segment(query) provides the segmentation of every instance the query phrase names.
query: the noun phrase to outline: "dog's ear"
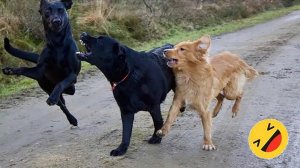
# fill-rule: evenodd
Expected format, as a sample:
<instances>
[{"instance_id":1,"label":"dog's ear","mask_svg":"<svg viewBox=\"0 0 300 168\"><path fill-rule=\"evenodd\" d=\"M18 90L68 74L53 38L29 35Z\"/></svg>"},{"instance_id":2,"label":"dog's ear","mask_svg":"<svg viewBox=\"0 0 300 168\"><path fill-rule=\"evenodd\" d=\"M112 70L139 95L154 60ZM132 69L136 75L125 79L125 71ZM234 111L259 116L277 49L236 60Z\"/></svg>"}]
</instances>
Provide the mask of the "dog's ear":
<instances>
[{"instance_id":1,"label":"dog's ear","mask_svg":"<svg viewBox=\"0 0 300 168\"><path fill-rule=\"evenodd\" d=\"M197 50L201 50L207 53L208 53L211 45L211 39L209 35L204 35L206 36L202 36L198 41L197 39L196 44Z\"/></svg>"},{"instance_id":2,"label":"dog's ear","mask_svg":"<svg viewBox=\"0 0 300 168\"><path fill-rule=\"evenodd\" d=\"M113 51L117 54L118 58L123 59L125 59L126 52L124 47L118 43L115 43L113 47Z\"/></svg>"},{"instance_id":3,"label":"dog's ear","mask_svg":"<svg viewBox=\"0 0 300 168\"><path fill-rule=\"evenodd\" d=\"M49 3L48 2L47 0L40 0L40 6L39 13L42 14L42 10L44 7L45 6Z\"/></svg>"},{"instance_id":4,"label":"dog's ear","mask_svg":"<svg viewBox=\"0 0 300 168\"><path fill-rule=\"evenodd\" d=\"M71 8L73 4L73 1L71 0L61 0L61 1L64 5L67 10Z\"/></svg>"}]
</instances>

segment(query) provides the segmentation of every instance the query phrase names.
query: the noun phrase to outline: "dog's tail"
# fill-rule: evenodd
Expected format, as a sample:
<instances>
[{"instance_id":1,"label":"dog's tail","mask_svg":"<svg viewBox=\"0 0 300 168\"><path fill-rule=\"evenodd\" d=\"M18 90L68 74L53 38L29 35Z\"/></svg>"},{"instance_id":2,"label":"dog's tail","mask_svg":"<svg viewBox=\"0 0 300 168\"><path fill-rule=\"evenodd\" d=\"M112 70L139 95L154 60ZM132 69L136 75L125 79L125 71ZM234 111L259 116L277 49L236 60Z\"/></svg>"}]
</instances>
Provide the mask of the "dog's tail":
<instances>
[{"instance_id":1,"label":"dog's tail","mask_svg":"<svg viewBox=\"0 0 300 168\"><path fill-rule=\"evenodd\" d=\"M11 46L8 38L5 38L4 41L4 47L7 52L16 57L24 60L29 61L33 63L37 63L39 59L39 55L34 53L26 52L15 48Z\"/></svg>"},{"instance_id":2,"label":"dog's tail","mask_svg":"<svg viewBox=\"0 0 300 168\"><path fill-rule=\"evenodd\" d=\"M247 67L245 69L245 74L247 78L251 80L252 79L256 78L259 74L257 70L256 70L251 66L247 65Z\"/></svg>"}]
</instances>

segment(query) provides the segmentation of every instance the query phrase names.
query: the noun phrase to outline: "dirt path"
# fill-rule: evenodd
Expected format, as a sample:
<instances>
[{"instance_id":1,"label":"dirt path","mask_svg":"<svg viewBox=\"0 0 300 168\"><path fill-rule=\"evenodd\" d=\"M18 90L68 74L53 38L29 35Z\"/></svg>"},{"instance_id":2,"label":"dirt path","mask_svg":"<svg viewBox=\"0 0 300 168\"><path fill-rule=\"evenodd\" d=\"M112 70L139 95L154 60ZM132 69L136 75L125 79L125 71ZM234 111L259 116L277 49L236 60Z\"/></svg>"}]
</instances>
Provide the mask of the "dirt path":
<instances>
[{"instance_id":1,"label":"dirt path","mask_svg":"<svg viewBox=\"0 0 300 168\"><path fill-rule=\"evenodd\" d=\"M13 167L123 167L170 167L174 168L181 167L256 167L273 167L277 168L286 167L294 168L300 165L300 95L300 11L299 11L267 23L262 24L233 33L227 34L213 38L212 53L228 50L241 54L247 61L258 69L262 74L259 78L247 85L245 94L240 112L237 118L232 119L230 110L232 104L226 101L218 117L214 119L213 138L218 150L210 152L203 151L201 148L203 133L199 118L195 113L189 110L179 117L168 136L164 138L161 145L150 145L143 141L152 135L153 127L149 114L144 112L138 113L135 120L133 135L130 148L125 156L113 158L109 156L109 151L119 145L121 134L121 124L119 110L114 100L108 83L100 73L82 78L84 82L78 82L76 96L66 97L67 104L70 110L79 120L79 129L70 130L66 118L57 107L48 107L45 102L46 97L39 89L33 90L34 94L26 94L25 98L18 97L0 102L0 168ZM267 118L275 118L283 122L289 131L289 144L283 155L272 160L264 160L256 158L249 149L247 140L250 129L258 121ZM172 94L171 93L163 105L164 117L169 107Z\"/></svg>"}]
</instances>

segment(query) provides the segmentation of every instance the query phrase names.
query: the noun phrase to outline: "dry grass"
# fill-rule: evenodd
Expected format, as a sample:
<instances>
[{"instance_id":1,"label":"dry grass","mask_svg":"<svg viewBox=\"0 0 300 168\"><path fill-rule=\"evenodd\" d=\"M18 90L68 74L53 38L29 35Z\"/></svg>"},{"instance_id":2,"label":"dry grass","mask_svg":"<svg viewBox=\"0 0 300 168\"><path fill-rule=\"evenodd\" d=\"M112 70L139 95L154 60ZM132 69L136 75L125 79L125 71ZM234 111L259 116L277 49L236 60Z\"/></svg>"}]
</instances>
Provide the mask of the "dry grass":
<instances>
[{"instance_id":1,"label":"dry grass","mask_svg":"<svg viewBox=\"0 0 300 168\"><path fill-rule=\"evenodd\" d=\"M43 30L41 27L40 17L38 11L38 7L39 5L36 0L4 0L1 6L0 7L2 12L1 13L1 20L0 27L4 26L3 31L0 31L1 35L7 35L14 34L27 33L37 39L42 39L43 37Z\"/></svg>"},{"instance_id":2,"label":"dry grass","mask_svg":"<svg viewBox=\"0 0 300 168\"><path fill-rule=\"evenodd\" d=\"M109 29L108 19L114 11L114 6L113 6L105 1L103 0L97 0L87 3L82 3L80 4L83 8L87 8L87 12L84 13L83 16L78 17L77 20L77 24L80 25L87 25L100 26L105 32L105 33L109 35L108 27Z\"/></svg>"},{"instance_id":3,"label":"dry grass","mask_svg":"<svg viewBox=\"0 0 300 168\"><path fill-rule=\"evenodd\" d=\"M123 43L132 47L136 47L146 42L165 38L173 36L178 31L191 31L200 30L206 27L214 25L221 25L225 22L245 18L266 10L278 8L284 5L290 5L300 0L184 0L128 0L124 1L118 0L80 0L75 2L73 7L69 12L72 23L74 37L77 38L81 32L87 31L94 35L107 34L119 40ZM29 51L39 52L43 46L44 33L41 18L38 12L39 4L39 0L0 0L0 68L7 66L29 66L26 62L10 56L3 49L3 39L6 35L11 39L14 46ZM18 82L21 78L3 76L0 72L0 84L13 83Z\"/></svg>"},{"instance_id":4,"label":"dry grass","mask_svg":"<svg viewBox=\"0 0 300 168\"><path fill-rule=\"evenodd\" d=\"M209 1L201 0L188 0L184 1L178 0L129 0L125 1L113 0L83 0L79 1L74 1L76 8L73 8L70 13L73 20L73 26L76 32L84 31L83 28L94 33L107 34L125 41L130 38L129 42L147 41L154 38L161 38L168 34L166 31L173 27L182 28L189 30L198 29L213 24L219 24L224 20L245 18L262 11L282 6L282 1L293 1L291 0L213 0ZM0 3L1 14L0 27L0 37L9 34L25 34L36 40L43 40L43 30L38 12L39 4L37 0L2 0Z\"/></svg>"}]
</instances>

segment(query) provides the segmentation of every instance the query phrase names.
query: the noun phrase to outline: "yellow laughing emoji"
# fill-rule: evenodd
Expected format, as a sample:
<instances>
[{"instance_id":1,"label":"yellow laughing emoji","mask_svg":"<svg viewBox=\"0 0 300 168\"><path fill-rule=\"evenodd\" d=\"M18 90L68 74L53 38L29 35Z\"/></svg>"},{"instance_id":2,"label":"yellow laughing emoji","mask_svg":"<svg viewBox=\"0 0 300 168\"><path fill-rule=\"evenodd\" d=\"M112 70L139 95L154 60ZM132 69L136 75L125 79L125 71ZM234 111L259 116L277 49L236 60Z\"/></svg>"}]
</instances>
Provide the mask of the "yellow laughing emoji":
<instances>
[{"instance_id":1,"label":"yellow laughing emoji","mask_svg":"<svg viewBox=\"0 0 300 168\"><path fill-rule=\"evenodd\" d=\"M276 157L280 155L285 149L288 143L288 133L286 128L280 121L273 119L267 119L260 121L254 125L251 130L249 134L248 140L249 146L251 150L257 157L265 159L271 159Z\"/></svg>"}]
</instances>

